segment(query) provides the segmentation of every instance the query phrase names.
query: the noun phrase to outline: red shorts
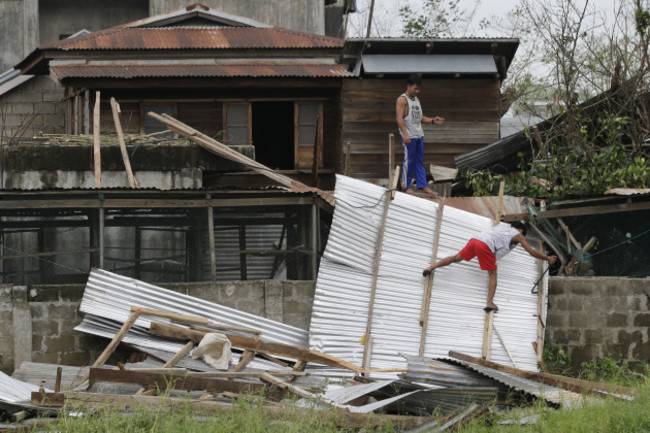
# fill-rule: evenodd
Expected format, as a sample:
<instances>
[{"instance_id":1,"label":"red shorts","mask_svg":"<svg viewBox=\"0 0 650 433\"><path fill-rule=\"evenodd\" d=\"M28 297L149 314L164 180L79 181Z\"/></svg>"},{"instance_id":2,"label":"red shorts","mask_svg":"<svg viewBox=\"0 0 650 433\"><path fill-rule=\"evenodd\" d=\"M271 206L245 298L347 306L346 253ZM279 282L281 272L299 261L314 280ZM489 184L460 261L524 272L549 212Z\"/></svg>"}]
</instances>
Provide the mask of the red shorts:
<instances>
[{"instance_id":1,"label":"red shorts","mask_svg":"<svg viewBox=\"0 0 650 433\"><path fill-rule=\"evenodd\" d=\"M486 244L476 239L471 239L459 253L462 258L466 261L468 261L477 256L481 269L488 271L497 269L495 256Z\"/></svg>"}]
</instances>

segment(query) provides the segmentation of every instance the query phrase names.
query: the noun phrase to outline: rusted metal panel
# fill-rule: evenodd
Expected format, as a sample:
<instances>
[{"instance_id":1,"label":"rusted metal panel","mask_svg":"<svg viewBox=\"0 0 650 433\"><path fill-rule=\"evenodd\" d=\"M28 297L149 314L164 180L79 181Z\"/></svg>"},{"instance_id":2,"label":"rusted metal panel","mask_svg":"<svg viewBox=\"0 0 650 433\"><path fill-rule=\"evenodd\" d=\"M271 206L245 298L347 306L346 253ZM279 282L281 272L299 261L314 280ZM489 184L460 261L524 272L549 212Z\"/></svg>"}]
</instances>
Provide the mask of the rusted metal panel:
<instances>
[{"instance_id":1,"label":"rusted metal panel","mask_svg":"<svg viewBox=\"0 0 650 433\"><path fill-rule=\"evenodd\" d=\"M343 40L336 38L295 31L279 27L263 28L237 27L203 28L114 28L95 32L43 45L38 49L58 49L66 51L77 50L131 50L146 49L150 50L199 49L288 49L311 48L342 48Z\"/></svg>"},{"instance_id":2,"label":"rusted metal panel","mask_svg":"<svg viewBox=\"0 0 650 433\"><path fill-rule=\"evenodd\" d=\"M208 77L291 77L314 78L330 78L353 77L352 73L348 72L344 66L331 64L282 65L274 64L266 65L262 64L254 65L143 65L125 65L77 65L53 66L51 70L59 80L74 78L111 78L120 79L155 78Z\"/></svg>"}]
</instances>

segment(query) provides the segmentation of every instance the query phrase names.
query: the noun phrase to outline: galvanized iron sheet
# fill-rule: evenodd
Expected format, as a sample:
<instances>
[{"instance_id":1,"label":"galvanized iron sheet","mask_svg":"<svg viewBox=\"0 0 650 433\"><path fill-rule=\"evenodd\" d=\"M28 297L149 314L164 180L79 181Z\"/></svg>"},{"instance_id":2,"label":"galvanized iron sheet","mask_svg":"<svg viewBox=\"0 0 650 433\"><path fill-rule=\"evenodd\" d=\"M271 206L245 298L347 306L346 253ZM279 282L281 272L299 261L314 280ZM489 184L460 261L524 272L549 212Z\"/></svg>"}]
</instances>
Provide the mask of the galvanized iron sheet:
<instances>
[{"instance_id":1,"label":"galvanized iron sheet","mask_svg":"<svg viewBox=\"0 0 650 433\"><path fill-rule=\"evenodd\" d=\"M261 340L274 341L301 347L307 346L309 334L305 330L248 313L169 290L141 281L99 269L93 269L90 273L80 307L81 312L122 323L126 321L131 312L131 306L150 308L207 318L223 325L243 327L261 331ZM150 317L142 316L136 321L134 329L149 329ZM167 320L156 318L162 322ZM179 350L175 348L168 351Z\"/></svg>"},{"instance_id":2,"label":"galvanized iron sheet","mask_svg":"<svg viewBox=\"0 0 650 433\"><path fill-rule=\"evenodd\" d=\"M112 78L121 79L154 78L212 77L217 78L242 77L290 77L313 78L330 78L353 77L352 73L348 72L344 66L331 64L265 64L261 60L259 64L225 65L209 65L205 64L189 65L135 65L126 63L122 65L68 65L52 66L51 70L60 81L70 78Z\"/></svg>"},{"instance_id":3,"label":"galvanized iron sheet","mask_svg":"<svg viewBox=\"0 0 650 433\"><path fill-rule=\"evenodd\" d=\"M365 73L394 73L398 74L409 73L430 73L451 74L455 73L472 74L496 74L497 70L493 55L489 54L466 54L462 55L432 54L366 54L361 57Z\"/></svg>"},{"instance_id":4,"label":"galvanized iron sheet","mask_svg":"<svg viewBox=\"0 0 650 433\"><path fill-rule=\"evenodd\" d=\"M318 276L310 332L311 347L360 365L363 355L363 346L360 341L365 332L376 247L386 189L344 176L337 176L336 192L337 206L328 243ZM437 203L398 192L388 211L371 326L372 343L371 369L406 368L406 362L400 354L418 355L421 330L419 319L425 282L421 270L430 264L436 223ZM424 357L446 356L451 349L475 356L481 355L485 314L482 309L485 304L488 277L475 261L455 264L436 271L430 304L428 329L424 351ZM539 277L538 262L518 247L499 264L498 285L495 301L501 310L495 315L494 323L519 368L537 370L536 356L531 343L537 340L537 297L530 290ZM444 209L437 260L457 253L473 235L492 226L494 220L450 207ZM491 360L508 365L513 365L495 335L492 339ZM396 374L378 374L377 377L394 377Z\"/></svg>"},{"instance_id":5,"label":"galvanized iron sheet","mask_svg":"<svg viewBox=\"0 0 650 433\"><path fill-rule=\"evenodd\" d=\"M440 358L466 367L488 377L517 390L522 391L543 399L551 403L567 407L577 407L583 404L584 399L583 395L521 377L516 375L486 367L481 366L470 362L462 361L451 358Z\"/></svg>"},{"instance_id":6,"label":"galvanized iron sheet","mask_svg":"<svg viewBox=\"0 0 650 433\"><path fill-rule=\"evenodd\" d=\"M85 50L142 50L215 49L301 49L342 48L344 40L340 39L291 30L280 27L259 28L245 27L176 27L172 28L113 28L94 32L74 38L62 40L42 45L38 49Z\"/></svg>"},{"instance_id":7,"label":"galvanized iron sheet","mask_svg":"<svg viewBox=\"0 0 650 433\"><path fill-rule=\"evenodd\" d=\"M24 382L13 378L0 371L0 402L13 403L23 403L31 404L31 392L35 392L39 391L39 386ZM48 389L46 392L54 392Z\"/></svg>"}]
</instances>

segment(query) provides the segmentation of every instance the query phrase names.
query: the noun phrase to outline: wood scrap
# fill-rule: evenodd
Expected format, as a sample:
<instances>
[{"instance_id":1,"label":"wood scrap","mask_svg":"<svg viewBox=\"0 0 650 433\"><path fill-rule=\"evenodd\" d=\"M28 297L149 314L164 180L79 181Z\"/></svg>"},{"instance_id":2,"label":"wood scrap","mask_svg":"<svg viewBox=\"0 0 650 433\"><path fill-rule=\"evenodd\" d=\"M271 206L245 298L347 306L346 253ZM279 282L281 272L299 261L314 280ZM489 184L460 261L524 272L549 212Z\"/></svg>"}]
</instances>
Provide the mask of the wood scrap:
<instances>
[{"instance_id":1,"label":"wood scrap","mask_svg":"<svg viewBox=\"0 0 650 433\"><path fill-rule=\"evenodd\" d=\"M260 378L263 382L268 383L277 387L281 389L286 389L298 396L301 397L319 401L327 404L333 407L341 409L347 409L346 407L335 402L324 398L320 398L308 391L302 388L287 382L283 381L276 377L270 374L266 373L262 375L261 374Z\"/></svg>"},{"instance_id":2,"label":"wood scrap","mask_svg":"<svg viewBox=\"0 0 650 433\"><path fill-rule=\"evenodd\" d=\"M132 188L140 188L140 185L132 170L128 153L126 149L126 145L119 115L120 111L119 105L113 97L111 97L110 102L111 107L116 130L119 143L128 179L129 185Z\"/></svg>"},{"instance_id":3,"label":"wood scrap","mask_svg":"<svg viewBox=\"0 0 650 433\"><path fill-rule=\"evenodd\" d=\"M249 362L254 358L255 354L256 353L250 350L245 350L241 356L241 357L237 365L230 370L230 371L235 372L239 372L244 369Z\"/></svg>"}]
</instances>

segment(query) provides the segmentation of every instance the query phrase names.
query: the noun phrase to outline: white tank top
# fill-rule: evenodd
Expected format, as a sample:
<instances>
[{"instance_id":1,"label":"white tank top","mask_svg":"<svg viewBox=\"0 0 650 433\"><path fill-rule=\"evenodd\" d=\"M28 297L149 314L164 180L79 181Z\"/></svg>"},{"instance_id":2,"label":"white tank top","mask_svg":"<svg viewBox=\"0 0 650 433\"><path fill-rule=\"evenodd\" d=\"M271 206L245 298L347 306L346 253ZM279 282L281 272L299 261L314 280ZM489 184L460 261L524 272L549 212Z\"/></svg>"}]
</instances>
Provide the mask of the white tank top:
<instances>
[{"instance_id":1,"label":"white tank top","mask_svg":"<svg viewBox=\"0 0 650 433\"><path fill-rule=\"evenodd\" d=\"M404 92L400 97L404 97L406 99L408 106L408 112L403 119L405 128L410 139L411 138L419 138L424 136L423 130L421 124L423 114L419 100L416 96L412 101ZM401 129L399 134L402 134Z\"/></svg>"},{"instance_id":2,"label":"white tank top","mask_svg":"<svg viewBox=\"0 0 650 433\"><path fill-rule=\"evenodd\" d=\"M517 245L512 243L512 238L522 233L509 224L505 223L502 223L478 234L474 238L486 244L495 255L496 260L499 260L509 253Z\"/></svg>"}]
</instances>

